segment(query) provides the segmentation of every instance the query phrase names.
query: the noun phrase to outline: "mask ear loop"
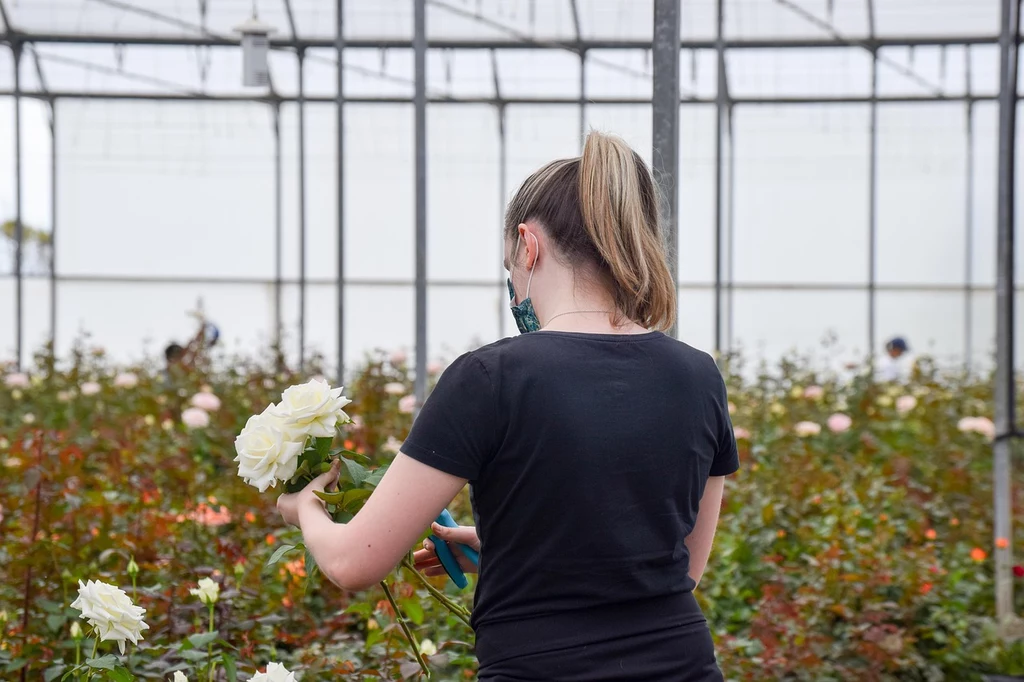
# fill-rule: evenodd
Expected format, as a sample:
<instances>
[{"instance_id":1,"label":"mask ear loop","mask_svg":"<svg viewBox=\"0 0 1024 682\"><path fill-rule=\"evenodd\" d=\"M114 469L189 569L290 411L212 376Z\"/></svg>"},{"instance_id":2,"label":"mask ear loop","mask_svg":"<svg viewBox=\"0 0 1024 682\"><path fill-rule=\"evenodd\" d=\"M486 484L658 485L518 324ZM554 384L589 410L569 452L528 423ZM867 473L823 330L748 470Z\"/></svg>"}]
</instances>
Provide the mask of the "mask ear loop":
<instances>
[{"instance_id":1,"label":"mask ear loop","mask_svg":"<svg viewBox=\"0 0 1024 682\"><path fill-rule=\"evenodd\" d=\"M533 276L535 271L536 262L533 269L532 267L529 274L526 292L523 300L529 299L530 291ZM513 253L512 268L514 269L517 260L518 250L522 237L520 234L517 238L517 243ZM512 273L510 270L510 280Z\"/></svg>"}]
</instances>

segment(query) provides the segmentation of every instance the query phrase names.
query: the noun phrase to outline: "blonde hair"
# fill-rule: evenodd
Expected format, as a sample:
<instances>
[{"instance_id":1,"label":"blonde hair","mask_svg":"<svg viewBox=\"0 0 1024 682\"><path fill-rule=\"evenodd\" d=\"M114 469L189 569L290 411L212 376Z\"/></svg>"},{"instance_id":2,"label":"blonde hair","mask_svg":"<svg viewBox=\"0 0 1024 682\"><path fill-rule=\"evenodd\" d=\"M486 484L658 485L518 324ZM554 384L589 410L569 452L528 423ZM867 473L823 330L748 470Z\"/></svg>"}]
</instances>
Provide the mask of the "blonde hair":
<instances>
[{"instance_id":1,"label":"blonde hair","mask_svg":"<svg viewBox=\"0 0 1024 682\"><path fill-rule=\"evenodd\" d=\"M658 214L657 191L650 171L639 155L619 137L592 131L588 136L581 157L553 161L532 174L519 189L507 208L505 219L505 238L514 238L519 224L533 220L542 224L562 255L573 266L587 264L608 275L617 308L628 319L649 329L668 329L674 324L676 316L676 288L668 267Z\"/></svg>"}]
</instances>

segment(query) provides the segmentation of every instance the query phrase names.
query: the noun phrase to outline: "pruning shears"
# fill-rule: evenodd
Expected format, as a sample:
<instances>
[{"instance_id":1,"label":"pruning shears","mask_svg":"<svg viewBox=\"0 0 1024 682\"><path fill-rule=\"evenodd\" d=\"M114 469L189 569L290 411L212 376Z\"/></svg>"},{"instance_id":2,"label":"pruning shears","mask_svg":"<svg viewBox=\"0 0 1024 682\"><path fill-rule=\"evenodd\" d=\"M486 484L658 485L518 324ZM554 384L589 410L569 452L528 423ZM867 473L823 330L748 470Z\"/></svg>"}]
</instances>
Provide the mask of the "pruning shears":
<instances>
[{"instance_id":1,"label":"pruning shears","mask_svg":"<svg viewBox=\"0 0 1024 682\"><path fill-rule=\"evenodd\" d=\"M458 588L463 589L468 586L468 581L452 549L446 542L432 534L428 537L433 544L436 554L447 574ZM464 544L459 543L458 548L474 565L479 566L479 553L474 549ZM436 519L437 524L447 527L454 528L458 526L446 508Z\"/></svg>"}]
</instances>

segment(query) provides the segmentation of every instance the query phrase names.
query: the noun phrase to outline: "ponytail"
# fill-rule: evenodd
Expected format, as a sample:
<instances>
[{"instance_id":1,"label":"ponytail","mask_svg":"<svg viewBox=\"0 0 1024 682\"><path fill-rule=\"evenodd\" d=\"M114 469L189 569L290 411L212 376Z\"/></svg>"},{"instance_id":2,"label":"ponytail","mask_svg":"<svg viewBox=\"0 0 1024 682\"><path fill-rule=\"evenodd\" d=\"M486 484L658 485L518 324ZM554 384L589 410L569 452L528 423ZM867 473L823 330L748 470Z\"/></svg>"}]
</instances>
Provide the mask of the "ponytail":
<instances>
[{"instance_id":1,"label":"ponytail","mask_svg":"<svg viewBox=\"0 0 1024 682\"><path fill-rule=\"evenodd\" d=\"M648 328L666 329L672 326L676 317L676 297L675 284L667 265L665 248L659 226L657 194L651 174L643 160L620 138L592 131L587 137L579 169L579 198L584 228L614 280L616 305L626 317Z\"/></svg>"},{"instance_id":2,"label":"ponytail","mask_svg":"<svg viewBox=\"0 0 1024 682\"><path fill-rule=\"evenodd\" d=\"M624 317L647 328L665 330L674 324L676 316L676 288L667 264L658 217L657 192L650 172L643 160L620 138L592 131L587 138L582 157L553 161L537 171L525 181L507 207L505 219L505 238L514 240L518 225L534 219L542 223L568 262L596 268L611 288L617 308Z\"/></svg>"}]
</instances>

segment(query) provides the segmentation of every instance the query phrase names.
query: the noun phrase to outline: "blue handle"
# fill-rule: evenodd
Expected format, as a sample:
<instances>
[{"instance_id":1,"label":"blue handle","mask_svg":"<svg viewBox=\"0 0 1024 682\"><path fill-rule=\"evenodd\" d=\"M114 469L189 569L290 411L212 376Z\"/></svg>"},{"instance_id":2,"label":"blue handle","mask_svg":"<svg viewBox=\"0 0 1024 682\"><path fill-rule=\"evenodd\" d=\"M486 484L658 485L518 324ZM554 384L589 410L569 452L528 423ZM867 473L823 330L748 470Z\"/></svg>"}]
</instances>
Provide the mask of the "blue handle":
<instances>
[{"instance_id":1,"label":"blue handle","mask_svg":"<svg viewBox=\"0 0 1024 682\"><path fill-rule=\"evenodd\" d=\"M463 589L468 586L468 581L456 557L446 542L432 534L429 538L434 546L436 554L447 574L458 588ZM479 555L477 551L461 543L457 546L473 564L478 565L479 561ZM446 527L458 527L449 513L445 508L437 518L436 523Z\"/></svg>"}]
</instances>

